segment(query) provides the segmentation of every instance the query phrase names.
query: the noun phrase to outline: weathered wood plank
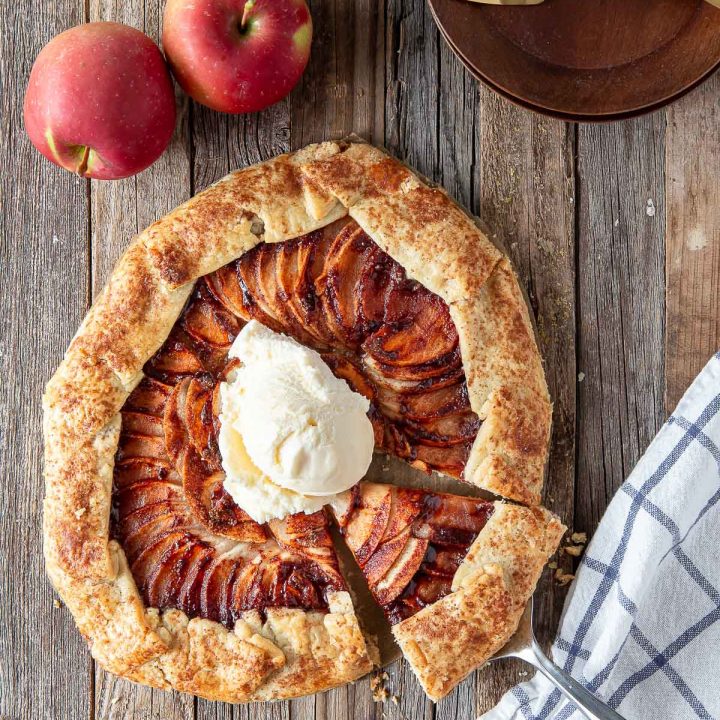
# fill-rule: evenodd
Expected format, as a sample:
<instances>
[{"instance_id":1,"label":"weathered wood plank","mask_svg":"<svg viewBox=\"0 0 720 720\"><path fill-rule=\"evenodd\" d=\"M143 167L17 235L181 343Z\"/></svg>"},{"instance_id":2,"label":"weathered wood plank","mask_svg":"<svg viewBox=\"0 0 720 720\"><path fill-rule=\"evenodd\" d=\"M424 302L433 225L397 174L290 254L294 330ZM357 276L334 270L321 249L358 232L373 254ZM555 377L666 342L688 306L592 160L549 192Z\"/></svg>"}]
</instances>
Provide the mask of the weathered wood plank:
<instances>
[{"instance_id":1,"label":"weathered wood plank","mask_svg":"<svg viewBox=\"0 0 720 720\"><path fill-rule=\"evenodd\" d=\"M92 288L94 297L102 288L114 264L135 234L190 196L190 164L187 143L187 100L178 92L179 119L175 136L169 149L153 166L138 176L115 182L93 182L91 195L92 231ZM194 716L193 697L155 690L119 679L98 668L95 677L95 717L99 720L191 720ZM130 2L115 0L90 0L90 20L113 20L139 28L159 43L163 2L152 0L134 0Z\"/></svg>"},{"instance_id":2,"label":"weathered wood plank","mask_svg":"<svg viewBox=\"0 0 720 720\"><path fill-rule=\"evenodd\" d=\"M56 368L87 307L88 226L85 183L47 162L31 145L23 129L22 102L31 65L42 47L56 34L83 20L83 3L76 0L60 0L50 6L41 2L3 4L0 14L1 61L0 98L0 265L2 276L2 314L0 318L0 370L4 379L0 386L0 466L4 469L0 492L0 717L15 720L66 717L81 718L89 716L91 700L90 657L67 609L53 606L56 599L46 575L41 550L42 501L44 494L42 474L42 421L41 398L44 385Z\"/></svg>"},{"instance_id":3,"label":"weathered wood plank","mask_svg":"<svg viewBox=\"0 0 720 720\"><path fill-rule=\"evenodd\" d=\"M660 113L632 121L609 125L580 126L578 145L579 214L578 219L578 371L585 375L578 387L578 464L575 523L578 529L593 531L613 494L627 476L663 422L664 364L664 161L665 117Z\"/></svg>"},{"instance_id":4,"label":"weathered wood plank","mask_svg":"<svg viewBox=\"0 0 720 720\"><path fill-rule=\"evenodd\" d=\"M476 211L509 253L536 317L538 341L554 406L552 445L545 494L545 503L570 525L573 516L575 471L575 307L574 178L574 127L516 107L488 90L482 89L480 106L477 171L473 192L476 197ZM527 675L528 668L522 664L505 662L478 673L477 711L484 712L491 708L504 692ZM551 573L546 571L536 596L536 631L541 642L548 643L555 634L565 596L565 589L553 582ZM558 559L570 568L570 557Z\"/></svg>"},{"instance_id":5,"label":"weathered wood plank","mask_svg":"<svg viewBox=\"0 0 720 720\"><path fill-rule=\"evenodd\" d=\"M310 4L314 26L314 34L311 57L305 73L290 97L291 147L296 149L313 142L340 138L353 132L373 142L383 143L384 111L384 18L382 0L360 0L350 3L340 0L311 0Z\"/></svg>"},{"instance_id":6,"label":"weathered wood plank","mask_svg":"<svg viewBox=\"0 0 720 720\"><path fill-rule=\"evenodd\" d=\"M720 76L716 75L706 84L667 110L666 152L666 213L667 235L666 252L667 310L665 407L668 413L672 411L689 384L713 353L720 349L720 202Z\"/></svg>"}]
</instances>

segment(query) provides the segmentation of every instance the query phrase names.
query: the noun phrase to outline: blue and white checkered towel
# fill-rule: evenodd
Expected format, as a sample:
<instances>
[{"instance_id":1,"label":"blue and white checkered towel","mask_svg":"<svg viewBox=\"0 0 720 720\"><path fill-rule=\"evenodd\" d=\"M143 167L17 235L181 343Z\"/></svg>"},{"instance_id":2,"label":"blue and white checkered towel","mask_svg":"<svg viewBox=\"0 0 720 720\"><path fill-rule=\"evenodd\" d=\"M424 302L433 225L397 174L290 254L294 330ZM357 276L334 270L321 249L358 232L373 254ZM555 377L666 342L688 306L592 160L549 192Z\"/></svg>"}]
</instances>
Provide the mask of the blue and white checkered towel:
<instances>
[{"instance_id":1,"label":"blue and white checkered towel","mask_svg":"<svg viewBox=\"0 0 720 720\"><path fill-rule=\"evenodd\" d=\"M720 719L720 352L699 375L625 483L612 500L588 548L568 598L553 652L554 661L629 720L681 720L692 718ZM531 681L515 687L482 720L580 720L583 716L539 674Z\"/></svg>"}]
</instances>

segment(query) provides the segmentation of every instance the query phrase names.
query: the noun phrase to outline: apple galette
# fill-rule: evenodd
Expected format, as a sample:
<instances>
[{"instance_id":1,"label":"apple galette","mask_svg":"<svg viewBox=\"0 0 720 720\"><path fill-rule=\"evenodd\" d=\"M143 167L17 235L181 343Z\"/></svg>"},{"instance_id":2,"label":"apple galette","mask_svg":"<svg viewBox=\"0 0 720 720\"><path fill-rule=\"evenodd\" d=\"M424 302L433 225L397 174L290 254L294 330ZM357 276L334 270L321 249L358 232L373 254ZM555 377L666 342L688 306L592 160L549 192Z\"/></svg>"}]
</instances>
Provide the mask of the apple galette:
<instances>
[{"instance_id":1,"label":"apple galette","mask_svg":"<svg viewBox=\"0 0 720 720\"><path fill-rule=\"evenodd\" d=\"M81 326L45 393L45 550L48 572L99 662L112 672L140 682L232 702L294 697L353 681L373 668L374 645L363 635L330 530L333 523L352 553L403 652L429 696L438 699L507 642L564 527L539 502L549 438L550 403L527 309L509 262L455 203L378 149L356 141L316 145L231 174L148 228L132 242ZM366 441L368 449L397 456L422 471L441 473L515 503L360 481L368 465L355 449Z\"/></svg>"}]
</instances>

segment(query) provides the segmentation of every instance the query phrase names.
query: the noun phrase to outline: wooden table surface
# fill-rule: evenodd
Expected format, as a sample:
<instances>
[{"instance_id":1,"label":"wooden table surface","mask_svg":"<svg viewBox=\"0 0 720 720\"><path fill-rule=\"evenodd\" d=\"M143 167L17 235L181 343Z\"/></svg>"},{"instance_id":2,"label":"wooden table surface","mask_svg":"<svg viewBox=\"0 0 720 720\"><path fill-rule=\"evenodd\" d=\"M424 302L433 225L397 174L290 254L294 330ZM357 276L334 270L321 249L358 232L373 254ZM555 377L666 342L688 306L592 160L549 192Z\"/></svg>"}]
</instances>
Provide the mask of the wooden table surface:
<instances>
[{"instance_id":1,"label":"wooden table surface","mask_svg":"<svg viewBox=\"0 0 720 720\"><path fill-rule=\"evenodd\" d=\"M127 22L158 39L162 6L159 0L37 0L3 3L0 18L1 55L2 293L0 328L0 719L205 720L258 719L471 720L527 673L521 665L507 664L477 672L436 707L425 699L405 664L391 665L389 685L400 703L374 704L367 681L299 701L236 708L136 686L99 671L45 577L41 552L41 393L89 305L132 235L229 171L314 141L355 133L384 146L446 189L493 228L508 248L536 313L548 380L555 403L553 446L545 500L573 529L593 532L606 506L688 384L720 342L720 75L666 111L619 124L578 126L540 117L513 106L476 84L442 42L423 0L312 0L315 36L309 69L289 99L258 115L233 118L205 110L180 96L178 130L169 151L147 172L125 181L105 183L83 181L47 163L30 145L22 129L22 97L32 62L42 46L61 30L90 19ZM547 639L557 623L565 591L547 577L539 589L541 634Z\"/></svg>"}]
</instances>

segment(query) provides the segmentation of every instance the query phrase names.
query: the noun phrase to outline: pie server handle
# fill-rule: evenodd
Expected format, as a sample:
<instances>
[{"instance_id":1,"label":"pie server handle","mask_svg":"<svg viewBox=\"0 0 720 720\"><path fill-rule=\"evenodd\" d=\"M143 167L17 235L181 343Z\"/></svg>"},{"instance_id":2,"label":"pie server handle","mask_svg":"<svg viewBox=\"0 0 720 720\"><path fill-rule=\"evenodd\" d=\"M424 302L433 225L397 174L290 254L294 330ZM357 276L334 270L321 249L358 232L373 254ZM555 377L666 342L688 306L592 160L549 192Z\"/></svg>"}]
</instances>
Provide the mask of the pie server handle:
<instances>
[{"instance_id":1,"label":"pie server handle","mask_svg":"<svg viewBox=\"0 0 720 720\"><path fill-rule=\"evenodd\" d=\"M569 699L573 702L582 713L590 720L625 720L620 715L591 693L582 685L552 662L543 652L533 637L531 644L515 655L533 665Z\"/></svg>"}]
</instances>

